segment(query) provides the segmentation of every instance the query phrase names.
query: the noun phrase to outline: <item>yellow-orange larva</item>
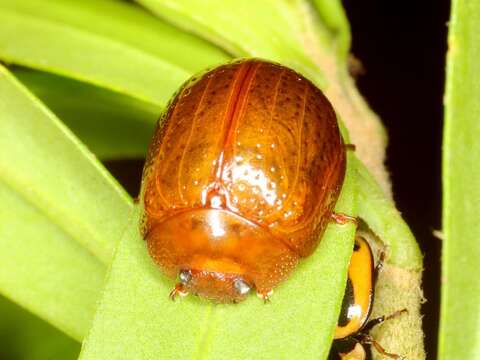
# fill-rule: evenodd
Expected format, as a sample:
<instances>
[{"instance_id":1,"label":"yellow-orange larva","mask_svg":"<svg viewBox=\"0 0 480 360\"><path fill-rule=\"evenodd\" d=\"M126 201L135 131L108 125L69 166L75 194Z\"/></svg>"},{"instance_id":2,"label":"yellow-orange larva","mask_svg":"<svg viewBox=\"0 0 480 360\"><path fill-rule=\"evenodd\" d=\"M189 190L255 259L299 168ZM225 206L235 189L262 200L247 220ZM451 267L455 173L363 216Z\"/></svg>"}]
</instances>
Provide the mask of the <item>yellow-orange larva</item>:
<instances>
[{"instance_id":1,"label":"yellow-orange larva","mask_svg":"<svg viewBox=\"0 0 480 360\"><path fill-rule=\"evenodd\" d=\"M313 253L330 219L343 182L346 164L345 150L334 110L322 92L301 75L284 66L256 59L248 59L220 66L188 82L177 94L165 112L162 127L158 126L151 144L143 173L141 199L144 210L141 229L152 257L166 275L181 279L171 295L192 293L220 302L240 301L254 287L262 298L267 299L276 285L287 277L300 259Z\"/></svg>"}]
</instances>

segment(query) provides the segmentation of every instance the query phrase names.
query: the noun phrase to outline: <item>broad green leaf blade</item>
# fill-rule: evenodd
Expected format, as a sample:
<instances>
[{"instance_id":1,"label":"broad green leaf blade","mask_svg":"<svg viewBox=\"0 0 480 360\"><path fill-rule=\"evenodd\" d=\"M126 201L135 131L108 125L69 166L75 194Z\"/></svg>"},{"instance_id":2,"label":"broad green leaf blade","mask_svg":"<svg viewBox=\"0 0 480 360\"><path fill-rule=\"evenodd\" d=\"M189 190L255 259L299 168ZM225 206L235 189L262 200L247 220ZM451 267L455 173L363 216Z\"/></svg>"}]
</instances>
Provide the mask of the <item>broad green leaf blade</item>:
<instances>
[{"instance_id":1,"label":"broad green leaf blade","mask_svg":"<svg viewBox=\"0 0 480 360\"><path fill-rule=\"evenodd\" d=\"M355 166L358 188L358 211L359 217L365 221L369 227L382 241L388 248L389 257L388 262L403 269L409 270L422 271L422 257L420 249L408 226L404 221L392 201L386 197L382 190L365 167L359 160L355 158Z\"/></svg>"},{"instance_id":2,"label":"broad green leaf blade","mask_svg":"<svg viewBox=\"0 0 480 360\"><path fill-rule=\"evenodd\" d=\"M145 243L139 235L138 208L137 213L119 245L92 328L83 346L81 356L82 360L139 358L146 359L319 359L327 357L345 286L348 259L352 249L354 225L330 225L318 248L312 256L302 261L292 276L275 290L271 303L265 305L253 295L241 304L215 305L192 296L173 302L167 296L173 285L172 281L164 277L153 263L147 252ZM355 214L356 195L354 174L349 164L348 174L337 209L350 214Z\"/></svg>"},{"instance_id":3,"label":"broad green leaf blade","mask_svg":"<svg viewBox=\"0 0 480 360\"><path fill-rule=\"evenodd\" d=\"M36 314L75 339L81 340L90 325L105 273L105 268L98 260L39 210L2 181L0 181L0 265L0 293L25 308Z\"/></svg>"},{"instance_id":4,"label":"broad green leaf blade","mask_svg":"<svg viewBox=\"0 0 480 360\"><path fill-rule=\"evenodd\" d=\"M480 255L480 224L479 220L480 208L480 124L479 120L480 108L480 84L478 74L480 74L480 3L462 0L453 0L449 30L445 103L445 121L443 155L443 228L441 314L439 338L439 359L477 359L480 352L480 283L478 279L478 266Z\"/></svg>"},{"instance_id":5,"label":"broad green leaf blade","mask_svg":"<svg viewBox=\"0 0 480 360\"><path fill-rule=\"evenodd\" d=\"M73 360L77 358L80 350L80 344L63 334L35 316L4 298L0 295L0 345L0 358L11 360L39 360L52 359Z\"/></svg>"},{"instance_id":6,"label":"broad green leaf blade","mask_svg":"<svg viewBox=\"0 0 480 360\"><path fill-rule=\"evenodd\" d=\"M12 69L14 75L36 95L50 109L56 114L95 155L103 160L134 158L143 158L145 154L152 135L155 124L161 112L161 108L105 89L63 77L27 69L17 67Z\"/></svg>"},{"instance_id":7,"label":"broad green leaf blade","mask_svg":"<svg viewBox=\"0 0 480 360\"><path fill-rule=\"evenodd\" d=\"M214 64L226 61L229 57L219 50L200 39L182 32L168 25L164 24L136 6L123 1L105 0L50 0L47 7L43 2L23 0L0 0L0 58L6 61L63 75L91 83L157 104L164 105L171 95L191 74Z\"/></svg>"},{"instance_id":8,"label":"broad green leaf blade","mask_svg":"<svg viewBox=\"0 0 480 360\"><path fill-rule=\"evenodd\" d=\"M60 228L102 261L108 264L124 227L131 208L131 199L112 177L94 157L55 116L34 97L4 68L0 66L0 144L0 180L38 209Z\"/></svg>"}]
</instances>

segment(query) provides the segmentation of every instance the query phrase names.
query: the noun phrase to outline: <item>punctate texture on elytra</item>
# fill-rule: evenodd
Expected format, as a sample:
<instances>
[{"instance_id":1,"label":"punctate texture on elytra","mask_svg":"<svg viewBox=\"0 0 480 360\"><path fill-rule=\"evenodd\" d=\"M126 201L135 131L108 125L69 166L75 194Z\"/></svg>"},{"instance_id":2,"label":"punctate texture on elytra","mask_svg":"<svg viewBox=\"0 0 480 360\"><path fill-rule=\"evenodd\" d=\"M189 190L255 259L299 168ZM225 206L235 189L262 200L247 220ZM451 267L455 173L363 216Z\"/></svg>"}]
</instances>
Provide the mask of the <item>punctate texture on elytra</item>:
<instances>
[{"instance_id":1,"label":"punctate texture on elytra","mask_svg":"<svg viewBox=\"0 0 480 360\"><path fill-rule=\"evenodd\" d=\"M253 287L264 300L271 294L271 290L293 270L299 259L312 253L328 223L344 179L346 157L334 110L322 92L301 75L281 65L255 59L249 59L223 65L190 80L174 97L160 121L149 149L143 175L141 198L144 209L141 229L152 257L166 275L174 279L181 275L175 291L183 294L190 292L218 302L240 301Z\"/></svg>"}]
</instances>

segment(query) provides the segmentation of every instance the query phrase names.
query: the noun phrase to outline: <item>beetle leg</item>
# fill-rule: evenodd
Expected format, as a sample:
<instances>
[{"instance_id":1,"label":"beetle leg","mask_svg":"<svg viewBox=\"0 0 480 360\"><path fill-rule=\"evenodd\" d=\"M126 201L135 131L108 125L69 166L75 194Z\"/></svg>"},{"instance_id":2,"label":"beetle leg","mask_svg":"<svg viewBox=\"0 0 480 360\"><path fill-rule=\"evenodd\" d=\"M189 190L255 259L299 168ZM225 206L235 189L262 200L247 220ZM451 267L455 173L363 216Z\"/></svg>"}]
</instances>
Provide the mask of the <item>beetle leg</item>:
<instances>
[{"instance_id":1,"label":"beetle leg","mask_svg":"<svg viewBox=\"0 0 480 360\"><path fill-rule=\"evenodd\" d=\"M404 308L404 309L396 311L388 316L383 316L369 320L365 326L363 327L362 332L367 332L371 330L371 329L379 324L383 323L384 321L392 319L401 315L404 313L408 313L408 310Z\"/></svg>"},{"instance_id":2,"label":"beetle leg","mask_svg":"<svg viewBox=\"0 0 480 360\"><path fill-rule=\"evenodd\" d=\"M353 144L344 144L345 151L346 150L354 151L356 150L356 146Z\"/></svg>"},{"instance_id":3,"label":"beetle leg","mask_svg":"<svg viewBox=\"0 0 480 360\"><path fill-rule=\"evenodd\" d=\"M359 340L361 344L372 345L373 345L378 352L384 356L394 359L401 360L406 360L403 356L396 354L386 352L386 351L378 342L374 340L372 336L367 334L362 334L361 338Z\"/></svg>"},{"instance_id":4,"label":"beetle leg","mask_svg":"<svg viewBox=\"0 0 480 360\"><path fill-rule=\"evenodd\" d=\"M358 224L358 220L356 217L350 216L346 214L340 213L332 213L331 216L334 222L341 225L348 224L346 223L351 222L355 224L356 225Z\"/></svg>"},{"instance_id":5,"label":"beetle leg","mask_svg":"<svg viewBox=\"0 0 480 360\"><path fill-rule=\"evenodd\" d=\"M266 289L268 290L258 291L257 292L257 297L258 297L263 300L265 304L268 302L270 302L270 299L273 294L273 289Z\"/></svg>"},{"instance_id":6,"label":"beetle leg","mask_svg":"<svg viewBox=\"0 0 480 360\"><path fill-rule=\"evenodd\" d=\"M177 283L170 293L169 296L172 301L174 301L177 296L179 296L183 297L188 295L188 291L187 291L182 283Z\"/></svg>"},{"instance_id":7,"label":"beetle leg","mask_svg":"<svg viewBox=\"0 0 480 360\"><path fill-rule=\"evenodd\" d=\"M374 340L372 336L368 334L371 329L377 325L382 323L387 320L397 317L404 313L408 312L406 308L401 310L397 311L388 316L382 316L368 321L359 334L354 337L362 344L373 345L378 352L383 355L390 358L400 360L404 360L404 357L396 354L386 352L384 348L380 344Z\"/></svg>"}]
</instances>

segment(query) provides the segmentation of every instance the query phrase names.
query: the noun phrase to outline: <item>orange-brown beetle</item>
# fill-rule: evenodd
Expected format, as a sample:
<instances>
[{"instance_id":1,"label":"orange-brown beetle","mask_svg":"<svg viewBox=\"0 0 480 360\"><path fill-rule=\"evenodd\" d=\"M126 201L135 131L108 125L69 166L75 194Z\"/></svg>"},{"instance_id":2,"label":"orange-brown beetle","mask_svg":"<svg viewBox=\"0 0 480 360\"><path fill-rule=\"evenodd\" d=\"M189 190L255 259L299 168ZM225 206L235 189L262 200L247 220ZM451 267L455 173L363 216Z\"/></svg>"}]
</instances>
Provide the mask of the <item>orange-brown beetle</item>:
<instances>
[{"instance_id":1,"label":"orange-brown beetle","mask_svg":"<svg viewBox=\"0 0 480 360\"><path fill-rule=\"evenodd\" d=\"M164 125L157 127L147 158L143 174L141 198L144 210L141 228L151 256L167 276L181 279L170 295L193 293L218 302L235 302L243 299L252 288L256 288L258 295L267 301L275 286L289 275L301 257L306 257L313 252L330 219L343 182L346 165L345 149L334 110L322 92L300 74L280 65L256 59L249 59L223 65L192 79L178 92L164 114Z\"/></svg>"}]
</instances>

